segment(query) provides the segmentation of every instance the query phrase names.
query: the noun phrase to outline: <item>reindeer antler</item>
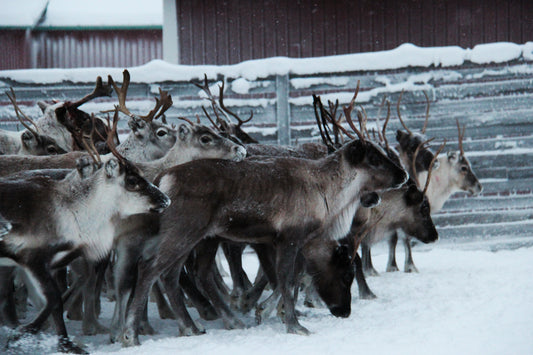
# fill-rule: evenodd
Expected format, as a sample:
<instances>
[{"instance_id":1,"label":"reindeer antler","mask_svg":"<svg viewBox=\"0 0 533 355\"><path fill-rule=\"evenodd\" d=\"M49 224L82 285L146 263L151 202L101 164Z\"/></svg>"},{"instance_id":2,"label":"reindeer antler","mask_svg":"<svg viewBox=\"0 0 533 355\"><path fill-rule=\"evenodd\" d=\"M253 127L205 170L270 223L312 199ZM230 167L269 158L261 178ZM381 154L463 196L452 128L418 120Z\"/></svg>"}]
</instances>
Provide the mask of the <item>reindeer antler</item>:
<instances>
[{"instance_id":1,"label":"reindeer antler","mask_svg":"<svg viewBox=\"0 0 533 355\"><path fill-rule=\"evenodd\" d=\"M320 133L324 144L328 147L328 151L335 151L336 148L328 132L328 127L326 123L326 117L325 111L322 104L320 96L313 95L313 104L315 116ZM319 115L318 110L320 110L320 118Z\"/></svg>"},{"instance_id":2,"label":"reindeer antler","mask_svg":"<svg viewBox=\"0 0 533 355\"><path fill-rule=\"evenodd\" d=\"M417 177L416 163L416 159L419 153L420 149L430 142L434 140L436 138L435 137L428 139L425 141L420 143L415 150L412 159L411 163L413 172L413 179L417 185L417 186L421 187Z\"/></svg>"},{"instance_id":3,"label":"reindeer antler","mask_svg":"<svg viewBox=\"0 0 533 355\"><path fill-rule=\"evenodd\" d=\"M39 131L38 127L35 122L32 119L22 112L16 101L16 96L14 91L12 87L10 89L11 93L8 91L5 92L8 97L13 105L15 110L16 115L21 124L36 137L38 136L38 131ZM24 119L28 120L35 128L37 130L33 130L29 125L24 122Z\"/></svg>"},{"instance_id":4,"label":"reindeer antler","mask_svg":"<svg viewBox=\"0 0 533 355\"><path fill-rule=\"evenodd\" d=\"M351 100L348 106L344 106L343 109L344 115L345 117L347 122L354 132L356 133L360 140L365 140L364 136L355 126L351 117L351 112L353 111L355 100L358 94L360 87L360 81L358 80L357 86L354 95Z\"/></svg>"},{"instance_id":5,"label":"reindeer antler","mask_svg":"<svg viewBox=\"0 0 533 355\"><path fill-rule=\"evenodd\" d=\"M446 139L444 139L444 141L439 148L435 154L433 158L430 163L430 165L428 169L428 172L425 185L423 190L423 194L426 194L430 181L431 174L434 166L434 164L439 155L445 146L446 144Z\"/></svg>"},{"instance_id":6,"label":"reindeer antler","mask_svg":"<svg viewBox=\"0 0 533 355\"><path fill-rule=\"evenodd\" d=\"M402 90L399 96L397 103L397 112L400 122L406 131L411 135L412 135L412 133L406 125L403 120L401 116L400 107L400 103L403 96L404 90Z\"/></svg>"},{"instance_id":7,"label":"reindeer antler","mask_svg":"<svg viewBox=\"0 0 533 355\"><path fill-rule=\"evenodd\" d=\"M115 112L113 118L113 123L111 131L108 135L107 142L106 140L107 146L110 151L119 161L120 162L125 164L126 160L116 149L115 143L113 139L117 131L117 129L119 118L119 109L116 105L115 108Z\"/></svg>"},{"instance_id":8,"label":"reindeer antler","mask_svg":"<svg viewBox=\"0 0 533 355\"><path fill-rule=\"evenodd\" d=\"M424 125L421 131L423 135L426 131L429 118L430 105L430 101L428 95L426 91L423 91L423 93L426 99L426 107L425 120Z\"/></svg>"},{"instance_id":9,"label":"reindeer antler","mask_svg":"<svg viewBox=\"0 0 533 355\"><path fill-rule=\"evenodd\" d=\"M243 120L237 115L226 107L223 102L224 82L223 80L221 87L220 85L219 88L219 100L220 108L225 112L235 118L238 122L237 127L241 127L242 125L243 124L249 122L253 117L253 111L250 112L250 116L247 120Z\"/></svg>"},{"instance_id":10,"label":"reindeer antler","mask_svg":"<svg viewBox=\"0 0 533 355\"><path fill-rule=\"evenodd\" d=\"M96 80L96 84L94 90L89 94L77 101L73 102L69 102L67 103L69 107L73 107L77 108L85 103L98 97L106 96L110 97L112 92L112 88L109 83L110 82L108 79L108 84L104 85L101 77L99 75Z\"/></svg>"},{"instance_id":11,"label":"reindeer antler","mask_svg":"<svg viewBox=\"0 0 533 355\"><path fill-rule=\"evenodd\" d=\"M463 146L463 140L466 127L464 124L462 132L460 126L458 119L456 117L456 122L458 130L458 142L460 153L463 157L465 154Z\"/></svg>"},{"instance_id":12,"label":"reindeer antler","mask_svg":"<svg viewBox=\"0 0 533 355\"><path fill-rule=\"evenodd\" d=\"M130 82L130 75L128 70L123 70L123 83L120 89L109 74L108 79L117 94L119 105L117 106L119 111L130 117L142 119L147 122L151 122L156 119L164 115L164 114L173 104L172 98L168 91L163 91L160 87L159 90L160 98L155 98L156 102L154 107L147 115L143 116L132 114L126 106L126 100L127 92ZM115 110L105 111L110 112Z\"/></svg>"}]
</instances>

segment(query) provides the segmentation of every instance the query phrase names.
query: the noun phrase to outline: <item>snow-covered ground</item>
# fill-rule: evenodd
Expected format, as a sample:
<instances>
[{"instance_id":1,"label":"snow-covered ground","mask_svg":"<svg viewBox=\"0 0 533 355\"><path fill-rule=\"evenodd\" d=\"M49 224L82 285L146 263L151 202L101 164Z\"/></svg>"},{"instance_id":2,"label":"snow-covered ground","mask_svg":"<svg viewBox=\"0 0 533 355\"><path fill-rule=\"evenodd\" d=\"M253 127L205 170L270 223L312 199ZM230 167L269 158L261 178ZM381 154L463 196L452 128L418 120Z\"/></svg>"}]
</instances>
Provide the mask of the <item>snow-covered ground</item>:
<instances>
[{"instance_id":1,"label":"snow-covered ground","mask_svg":"<svg viewBox=\"0 0 533 355\"><path fill-rule=\"evenodd\" d=\"M467 245L442 241L434 245L415 247L415 261L421 273L416 274L385 273L386 251L382 246L374 252L374 266L383 273L378 277L368 278L369 285L378 296L377 300L361 300L354 296L352 302L352 315L346 319L335 318L325 309L307 309L300 303L299 309L304 313L300 318L302 324L313 332L310 336L289 335L280 321L273 316L260 325L255 324L253 312L240 317L249 328L241 330L224 331L221 321L198 321L208 330L206 335L194 337L177 337L176 321L158 319L154 304L150 304L151 322L159 334L153 337L141 336L142 346L124 349L117 344L109 344L107 336L80 336L80 321L68 321L67 326L74 339L85 344L88 350L96 354L165 354L169 353L192 354L331 354L347 353L376 354L533 354L533 247L524 247L512 250L505 249L494 252L481 243ZM42 335L24 341L24 345L15 349L36 353L54 352L55 341L52 336ZM253 276L257 266L256 257L251 253L245 255L245 266ZM112 303L104 302L104 313L100 320L109 326ZM357 287L353 285L353 294L357 296ZM404 260L401 252L398 261Z\"/></svg>"}]
</instances>

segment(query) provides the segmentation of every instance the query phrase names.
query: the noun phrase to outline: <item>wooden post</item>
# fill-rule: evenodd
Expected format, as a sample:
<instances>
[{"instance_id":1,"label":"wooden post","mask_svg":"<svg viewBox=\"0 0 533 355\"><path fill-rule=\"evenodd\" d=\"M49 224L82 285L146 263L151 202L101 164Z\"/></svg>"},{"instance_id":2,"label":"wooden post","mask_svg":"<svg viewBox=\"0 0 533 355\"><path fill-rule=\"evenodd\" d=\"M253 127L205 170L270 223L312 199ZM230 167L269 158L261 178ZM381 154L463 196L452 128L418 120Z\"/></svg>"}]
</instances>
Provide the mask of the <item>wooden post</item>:
<instances>
[{"instance_id":1,"label":"wooden post","mask_svg":"<svg viewBox=\"0 0 533 355\"><path fill-rule=\"evenodd\" d=\"M290 145L291 141L290 122L289 90L289 74L276 76L276 116L278 132L278 144L283 145Z\"/></svg>"}]
</instances>

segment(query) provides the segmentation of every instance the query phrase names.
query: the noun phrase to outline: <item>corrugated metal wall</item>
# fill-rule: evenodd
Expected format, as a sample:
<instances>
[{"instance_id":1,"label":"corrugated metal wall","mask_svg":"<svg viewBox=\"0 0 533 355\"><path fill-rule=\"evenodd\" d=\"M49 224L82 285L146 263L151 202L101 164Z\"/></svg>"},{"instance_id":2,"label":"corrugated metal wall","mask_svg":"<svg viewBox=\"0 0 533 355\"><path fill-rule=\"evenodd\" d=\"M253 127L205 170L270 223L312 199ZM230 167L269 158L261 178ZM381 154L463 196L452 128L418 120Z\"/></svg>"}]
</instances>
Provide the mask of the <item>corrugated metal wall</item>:
<instances>
[{"instance_id":1,"label":"corrugated metal wall","mask_svg":"<svg viewBox=\"0 0 533 355\"><path fill-rule=\"evenodd\" d=\"M64 68L87 67L126 67L142 65L154 59L162 59L162 30L155 30L142 29L138 30L106 30L66 31L62 30L46 31L33 31L26 34L26 30L0 30L0 70L31 68Z\"/></svg>"},{"instance_id":2,"label":"corrugated metal wall","mask_svg":"<svg viewBox=\"0 0 533 355\"><path fill-rule=\"evenodd\" d=\"M36 68L63 68L107 66L112 67L125 67L141 65L154 59L162 59L162 34L160 30L106 30L94 31L55 31L39 32L34 34L35 47L39 49L36 55L37 61Z\"/></svg>"},{"instance_id":3,"label":"corrugated metal wall","mask_svg":"<svg viewBox=\"0 0 533 355\"><path fill-rule=\"evenodd\" d=\"M0 30L0 70L17 69L24 69L30 67L29 44L26 40L26 30Z\"/></svg>"},{"instance_id":4,"label":"corrugated metal wall","mask_svg":"<svg viewBox=\"0 0 533 355\"><path fill-rule=\"evenodd\" d=\"M385 50L394 48L403 43L408 42L421 46L439 46L458 45L462 47L471 47L477 44L502 41L524 43L533 39L533 0L366 0L362 1L336 0L231 0L224 1L209 0L176 0L181 64L231 64L247 60L274 56L307 57Z\"/></svg>"}]
</instances>

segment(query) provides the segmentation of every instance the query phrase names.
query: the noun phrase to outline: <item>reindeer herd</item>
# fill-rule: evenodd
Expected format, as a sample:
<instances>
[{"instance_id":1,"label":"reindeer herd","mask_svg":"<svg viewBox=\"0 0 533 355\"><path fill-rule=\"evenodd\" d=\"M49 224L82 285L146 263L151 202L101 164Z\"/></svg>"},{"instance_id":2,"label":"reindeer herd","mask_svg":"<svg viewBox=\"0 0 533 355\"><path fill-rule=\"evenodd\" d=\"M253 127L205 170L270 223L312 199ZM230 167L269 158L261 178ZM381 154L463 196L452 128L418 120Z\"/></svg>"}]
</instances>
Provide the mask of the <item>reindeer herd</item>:
<instances>
[{"instance_id":1,"label":"reindeer herd","mask_svg":"<svg viewBox=\"0 0 533 355\"><path fill-rule=\"evenodd\" d=\"M482 189L463 151L464 130L457 121L459 151L440 155L445 143L433 154L424 135L429 115L429 99L424 127L420 133L410 131L401 118L399 97L396 111L404 129L396 131L397 145L389 144L385 133L390 116L390 102L383 128L369 129L365 109L355 109L358 87L350 103L340 110L338 102L324 106L319 96L313 96L315 118L323 141L290 147L260 144L241 129L253 116L243 120L224 105L222 85L217 99L210 91L207 78L198 87L206 94L210 107L202 109L212 128L185 118L178 126L166 124L165 112L173 105L171 95L161 90L153 109L144 115L131 112L126 105L130 76L126 70L120 87L109 75L107 85L98 76L94 91L76 102L38 103L44 115L34 121L20 110L13 90L6 92L25 131L19 132L0 131L0 323L14 328L5 347L44 328L52 320L59 338L59 352L85 353L84 349L69 340L63 316L82 320L83 334L109 333L111 341L130 346L139 344L139 334L154 334L147 315L148 298L152 294L162 318L175 318L180 336L206 333L190 316L188 306L194 306L204 320L222 319L225 329L244 328L236 312L254 311L259 323L276 308L289 333L310 334L299 322L295 306L300 289L305 295L305 305L315 308L322 301L335 317L348 317L351 312L351 286L355 277L361 298L375 298L364 277L376 274L371 262L371 246L386 239L390 249L387 271L398 270L394 255L400 229L406 252L405 271L417 271L412 259L410 239L415 238L425 243L437 241L438 235L431 217L455 191L464 190L476 195ZM102 118L79 109L84 103L99 97L110 96L114 90L119 103ZM250 246L259 258L260 268L254 282L250 281L242 265L243 249ZM100 298L104 292L116 302L110 329L99 324ZM223 280L217 261L217 250L222 249L231 271L232 289ZM120 142L117 128L120 115L128 117L129 134ZM38 310L29 324L19 325L28 302ZM273 292L260 299L268 285ZM359 124L353 122L354 110Z\"/></svg>"}]
</instances>

